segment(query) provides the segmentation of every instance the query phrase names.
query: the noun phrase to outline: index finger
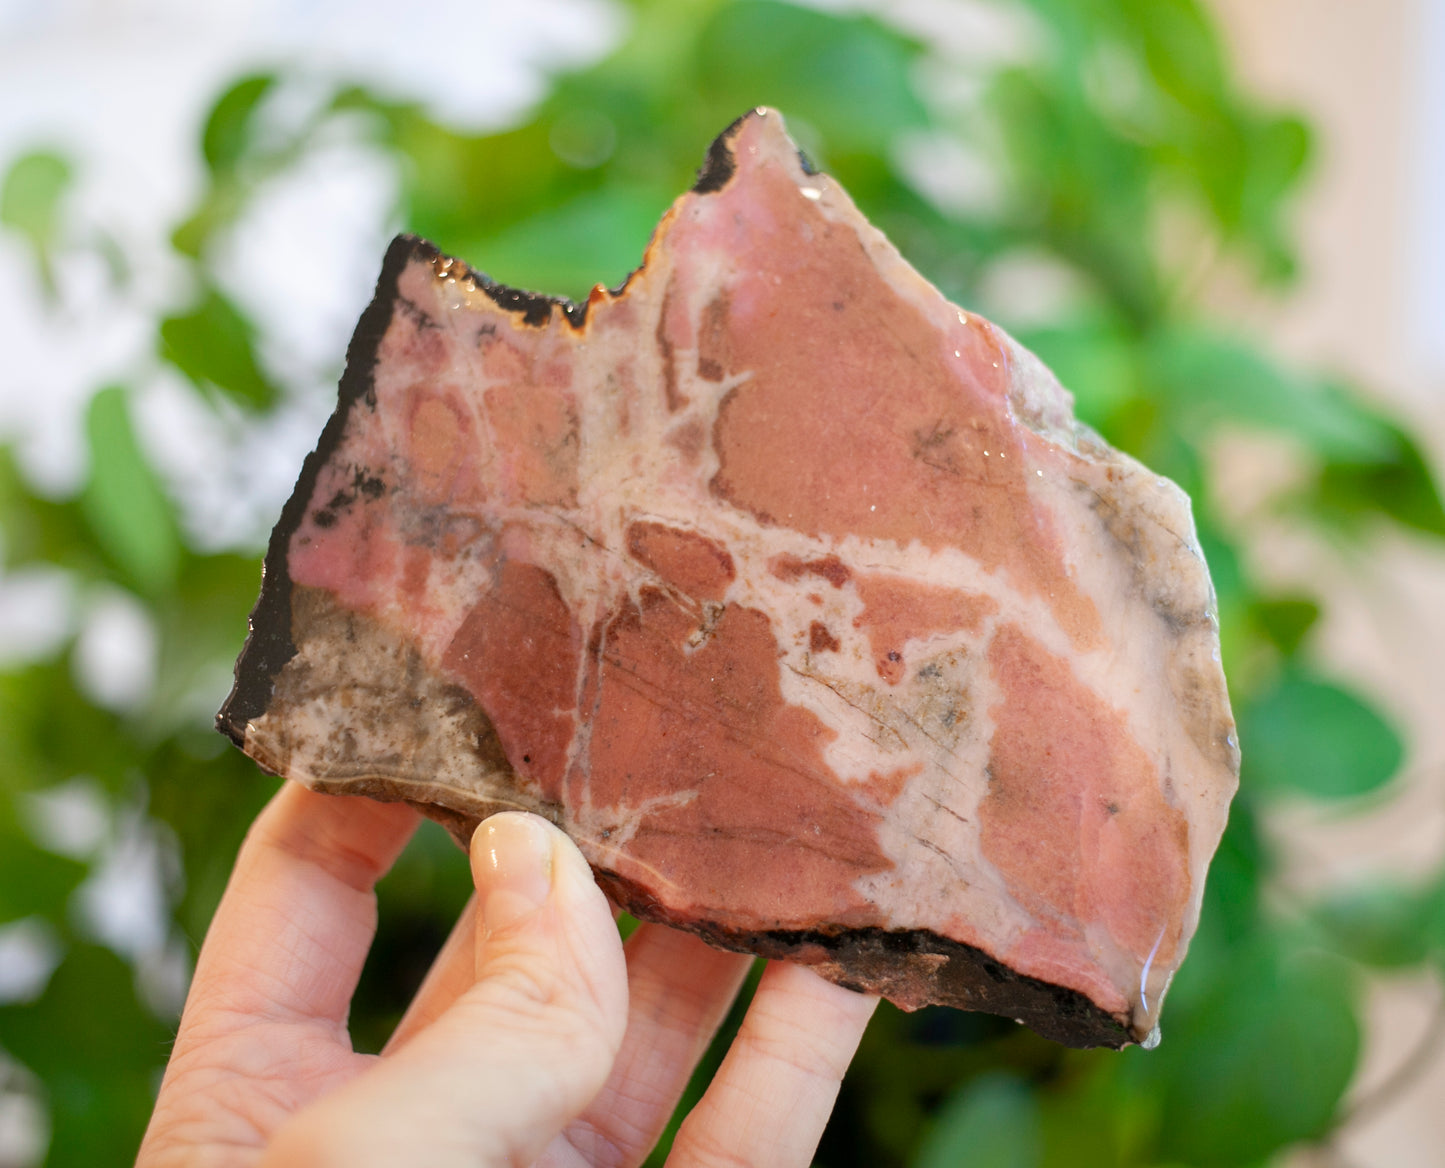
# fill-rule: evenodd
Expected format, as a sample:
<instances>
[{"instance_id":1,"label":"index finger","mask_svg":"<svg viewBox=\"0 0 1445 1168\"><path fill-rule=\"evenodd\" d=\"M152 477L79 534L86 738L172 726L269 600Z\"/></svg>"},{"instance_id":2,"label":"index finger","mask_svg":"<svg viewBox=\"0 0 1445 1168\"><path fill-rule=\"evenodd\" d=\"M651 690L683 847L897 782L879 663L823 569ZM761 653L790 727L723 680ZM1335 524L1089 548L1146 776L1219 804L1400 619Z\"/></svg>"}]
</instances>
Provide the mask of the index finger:
<instances>
[{"instance_id":1,"label":"index finger","mask_svg":"<svg viewBox=\"0 0 1445 1168\"><path fill-rule=\"evenodd\" d=\"M379 803L366 798L322 795L287 781L259 816L240 849L235 867L200 954L182 1025L182 1033L201 1024L227 1029L253 1021L326 1021L344 1029L352 995L376 929L375 883L388 870L418 825L419 815L406 805Z\"/></svg>"}]
</instances>

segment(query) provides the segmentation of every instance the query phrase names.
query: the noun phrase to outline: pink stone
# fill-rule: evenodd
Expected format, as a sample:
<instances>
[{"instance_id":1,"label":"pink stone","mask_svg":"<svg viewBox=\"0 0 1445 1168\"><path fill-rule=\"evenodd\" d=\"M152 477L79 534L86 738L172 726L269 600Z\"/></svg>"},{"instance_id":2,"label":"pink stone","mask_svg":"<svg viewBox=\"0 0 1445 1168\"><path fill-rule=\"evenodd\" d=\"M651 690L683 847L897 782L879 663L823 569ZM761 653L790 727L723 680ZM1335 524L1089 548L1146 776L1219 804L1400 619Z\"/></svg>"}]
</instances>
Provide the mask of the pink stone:
<instances>
[{"instance_id":1,"label":"pink stone","mask_svg":"<svg viewBox=\"0 0 1445 1168\"><path fill-rule=\"evenodd\" d=\"M1207 863L1219 840L1239 769L1209 582L1184 494L1074 422L1069 394L1003 331L943 300L861 216L837 183L804 167L777 114L759 110L736 122L713 147L698 184L665 215L640 268L618 291L596 289L582 307L498 286L414 237L396 240L350 350L338 406L274 531L251 633L218 724L263 767L318 789L412 802L464 838L482 816L519 807L548 816L573 837L618 905L732 948L809 963L825 976L914 1008L930 1002L1002 1013L1076 1046L1144 1041L1196 924Z\"/></svg>"}]
</instances>

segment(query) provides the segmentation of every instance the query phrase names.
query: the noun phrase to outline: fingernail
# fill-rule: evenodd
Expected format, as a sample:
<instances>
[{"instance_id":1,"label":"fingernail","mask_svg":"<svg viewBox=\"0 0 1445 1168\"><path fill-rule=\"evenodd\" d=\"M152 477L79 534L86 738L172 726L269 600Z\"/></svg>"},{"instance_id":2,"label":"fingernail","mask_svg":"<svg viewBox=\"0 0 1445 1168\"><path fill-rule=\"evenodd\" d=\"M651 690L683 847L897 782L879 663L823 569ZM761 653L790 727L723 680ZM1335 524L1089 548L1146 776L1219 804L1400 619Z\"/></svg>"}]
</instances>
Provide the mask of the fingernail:
<instances>
[{"instance_id":1,"label":"fingernail","mask_svg":"<svg viewBox=\"0 0 1445 1168\"><path fill-rule=\"evenodd\" d=\"M552 877L552 841L543 820L529 814L505 813L488 819L479 826L472 848L473 871L482 903L482 925L487 934L511 927L528 917L544 904L550 892Z\"/></svg>"}]
</instances>

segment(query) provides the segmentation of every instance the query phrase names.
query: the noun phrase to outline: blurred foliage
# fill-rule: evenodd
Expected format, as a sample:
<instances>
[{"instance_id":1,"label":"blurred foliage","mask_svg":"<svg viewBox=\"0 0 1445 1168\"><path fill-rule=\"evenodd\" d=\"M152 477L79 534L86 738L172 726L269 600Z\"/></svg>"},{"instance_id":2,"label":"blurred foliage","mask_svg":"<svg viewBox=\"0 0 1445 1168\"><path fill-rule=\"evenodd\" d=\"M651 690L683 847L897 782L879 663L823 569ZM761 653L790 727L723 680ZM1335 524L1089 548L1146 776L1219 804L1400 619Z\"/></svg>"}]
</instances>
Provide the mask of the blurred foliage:
<instances>
[{"instance_id":1,"label":"blurred foliage","mask_svg":"<svg viewBox=\"0 0 1445 1168\"><path fill-rule=\"evenodd\" d=\"M189 311L163 319L158 330L162 355L200 388L211 387L245 406L263 410L276 403L277 392L260 368L256 358L254 329L228 298L209 287Z\"/></svg>"},{"instance_id":2,"label":"blurred foliage","mask_svg":"<svg viewBox=\"0 0 1445 1168\"><path fill-rule=\"evenodd\" d=\"M38 151L23 156L12 163L0 188L0 224L20 234L34 249L43 288L49 297L55 295L55 280L52 259L60 224L60 210L62 199L72 180L72 167L65 158L47 151Z\"/></svg>"},{"instance_id":3,"label":"blurred foliage","mask_svg":"<svg viewBox=\"0 0 1445 1168\"><path fill-rule=\"evenodd\" d=\"M155 357L181 371L210 409L258 420L296 391L268 369L258 328L225 293L224 245L264 188L339 134L381 150L400 176L399 221L507 283L582 297L593 283L618 284L636 263L661 212L691 181L705 143L750 105L777 105L815 164L833 174L914 263L957 301L995 315L1057 370L1085 421L1190 491L1217 587L1224 649L1245 748L1243 786L1211 875L1199 934L1172 991L1159 1051L1072 1053L997 1018L883 1007L865 1039L817 1158L820 1164L1038 1166L1260 1165L1299 1141L1329 1141L1359 1054L1362 971L1438 967L1445 958L1445 894L1439 877L1408 886L1380 881L1309 903L1269 894L1277 877L1266 813L1282 797L1337 801L1387 797L1405 750L1392 719L1346 678L1325 676L1309 647L1325 598L1264 589L1213 494L1212 454L1222 432L1248 430L1288 443L1304 469L1278 509L1358 557L1381 529L1445 537L1445 511L1417 439L1355 388L1283 365L1253 342L1205 320L1193 297L1210 264L1233 264L1265 288L1286 286L1297 267L1286 224L1312 148L1301 119L1262 107L1236 86L1216 32L1197 0L1005 0L987 5L1014 47L961 64L880 20L758 0L632 0L630 34L605 61L563 76L520 123L499 132L472 135L436 122L423 107L346 85L315 101L316 81L280 72L243 77L218 97L199 136L206 183L170 237L194 294L155 323ZM0 671L0 929L41 922L59 964L28 998L0 1003L0 1046L34 1074L52 1119L49 1165L127 1163L134 1153L174 1021L175 995L157 991L157 961L195 952L246 826L272 787L200 720L191 700L237 652L258 581L258 555L200 551L138 435L127 385L99 386L85 419L90 475L75 498L44 497L0 450L0 517L7 574L53 571L75 587L76 621L56 649ZM380 933L352 1015L359 1045L378 1049L469 891L465 861L439 831L424 830L383 885ZM115 955L84 908L86 890L129 833L179 861L162 881L172 935L161 953ZM31 251L43 296L55 300L58 255L111 245L74 227L65 202L76 166L51 152L14 159L0 187L0 223ZM95 600L119 595L147 614L157 640L155 685L127 700L90 693L79 661ZM1022 257L1064 274L1074 292L1063 304L1025 310L997 294L999 274ZM989 182L949 192L918 171L910 141L927 157L971 159ZM713 1047L683 1104L694 1101L721 1054ZM89 836L55 831L89 816L101 825Z\"/></svg>"}]
</instances>

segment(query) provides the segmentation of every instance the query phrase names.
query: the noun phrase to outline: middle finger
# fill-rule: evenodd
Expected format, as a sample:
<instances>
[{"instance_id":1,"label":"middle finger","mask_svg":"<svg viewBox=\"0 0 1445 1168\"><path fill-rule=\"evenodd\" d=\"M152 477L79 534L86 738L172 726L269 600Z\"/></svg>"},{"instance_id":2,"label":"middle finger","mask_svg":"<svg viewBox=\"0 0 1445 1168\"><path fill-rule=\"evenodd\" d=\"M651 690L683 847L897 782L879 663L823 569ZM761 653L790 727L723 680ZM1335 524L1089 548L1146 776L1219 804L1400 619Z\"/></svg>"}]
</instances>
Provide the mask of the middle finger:
<instances>
[{"instance_id":1,"label":"middle finger","mask_svg":"<svg viewBox=\"0 0 1445 1168\"><path fill-rule=\"evenodd\" d=\"M538 1168L567 1168L574 1165L619 1168L642 1163L658 1140L697 1065L736 996L753 960L748 956L716 950L695 937L657 924L641 924L626 944L630 1000L627 1032L609 1079L593 1103L546 1149Z\"/></svg>"}]
</instances>

